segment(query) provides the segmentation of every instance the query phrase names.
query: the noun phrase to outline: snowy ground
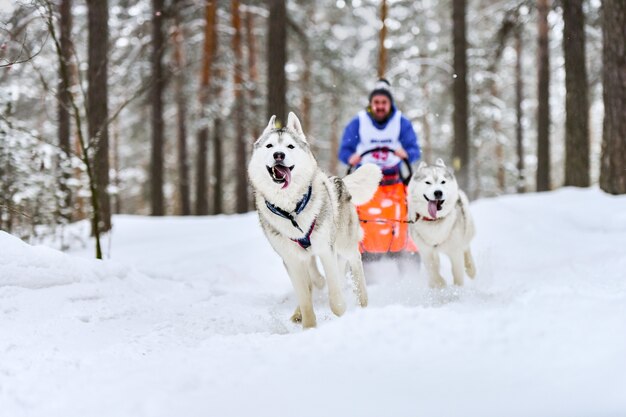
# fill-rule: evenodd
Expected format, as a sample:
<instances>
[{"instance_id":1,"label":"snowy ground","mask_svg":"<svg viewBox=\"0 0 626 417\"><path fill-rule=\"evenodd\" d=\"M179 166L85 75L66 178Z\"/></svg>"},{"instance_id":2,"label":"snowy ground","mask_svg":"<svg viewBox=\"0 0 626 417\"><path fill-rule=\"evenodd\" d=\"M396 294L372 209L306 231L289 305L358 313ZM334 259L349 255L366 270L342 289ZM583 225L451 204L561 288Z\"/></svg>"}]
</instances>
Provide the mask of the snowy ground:
<instances>
[{"instance_id":1,"label":"snowy ground","mask_svg":"<svg viewBox=\"0 0 626 417\"><path fill-rule=\"evenodd\" d=\"M460 289L428 290L423 273L385 262L367 267L370 306L360 310L346 283L347 312L341 319L331 315L324 290L316 294L317 329L306 331L288 321L296 302L281 263L263 237L255 215L191 218L155 218L118 216L110 243L110 261L89 260L92 248L75 249L70 256L45 247L32 247L0 231L0 417L193 416L286 416L395 416L547 416L626 416L626 197L609 196L596 189L565 189L554 192L476 201L471 205L479 233L473 245L478 271L477 279Z\"/></svg>"}]
</instances>

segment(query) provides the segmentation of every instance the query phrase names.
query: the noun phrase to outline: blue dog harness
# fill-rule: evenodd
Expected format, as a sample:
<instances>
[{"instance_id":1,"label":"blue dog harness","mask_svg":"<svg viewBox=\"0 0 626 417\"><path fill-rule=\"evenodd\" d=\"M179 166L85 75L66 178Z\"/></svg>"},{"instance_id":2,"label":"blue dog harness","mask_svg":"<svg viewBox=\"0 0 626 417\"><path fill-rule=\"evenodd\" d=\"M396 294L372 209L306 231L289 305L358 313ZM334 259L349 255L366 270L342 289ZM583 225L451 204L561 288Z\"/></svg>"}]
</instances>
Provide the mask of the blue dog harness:
<instances>
[{"instance_id":1,"label":"blue dog harness","mask_svg":"<svg viewBox=\"0 0 626 417\"><path fill-rule=\"evenodd\" d=\"M292 225L300 231L304 233L304 232L298 224L293 214L281 208L276 206L265 200L267 208L273 213L290 221ZM311 242L310 238L313 230L316 223L316 219L314 219L308 231L304 237L299 239L290 239L297 243L304 249L306 249L311 246ZM307 205L310 200L312 192L312 186L309 186L308 191L296 205L294 212L296 216L301 213Z\"/></svg>"}]
</instances>

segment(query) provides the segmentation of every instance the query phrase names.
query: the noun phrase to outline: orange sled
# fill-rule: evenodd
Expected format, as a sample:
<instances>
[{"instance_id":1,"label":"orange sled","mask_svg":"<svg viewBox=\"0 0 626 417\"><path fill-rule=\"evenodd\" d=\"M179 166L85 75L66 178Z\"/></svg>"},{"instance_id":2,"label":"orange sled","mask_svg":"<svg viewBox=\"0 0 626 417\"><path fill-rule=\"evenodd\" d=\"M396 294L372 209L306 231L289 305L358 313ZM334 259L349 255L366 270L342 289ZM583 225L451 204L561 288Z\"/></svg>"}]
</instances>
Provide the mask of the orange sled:
<instances>
[{"instance_id":1,"label":"orange sled","mask_svg":"<svg viewBox=\"0 0 626 417\"><path fill-rule=\"evenodd\" d=\"M403 172L384 176L373 198L367 203L357 207L358 214L365 236L359 246L365 260L379 259L384 256L389 256L415 255L419 259L417 247L409 236L407 218L407 186L412 174L409 162L404 160L403 168L407 170L408 174ZM392 152L394 151L386 148L376 148L362 154L362 156L372 152L383 151Z\"/></svg>"}]
</instances>

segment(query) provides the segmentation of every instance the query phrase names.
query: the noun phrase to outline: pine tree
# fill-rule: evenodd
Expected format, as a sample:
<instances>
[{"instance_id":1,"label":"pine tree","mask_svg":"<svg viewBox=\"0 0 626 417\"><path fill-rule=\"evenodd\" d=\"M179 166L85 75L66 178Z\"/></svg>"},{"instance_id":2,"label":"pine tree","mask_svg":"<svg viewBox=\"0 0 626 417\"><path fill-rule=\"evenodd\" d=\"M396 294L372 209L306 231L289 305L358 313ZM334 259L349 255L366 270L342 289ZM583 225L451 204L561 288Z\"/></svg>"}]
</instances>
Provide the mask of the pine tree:
<instances>
[{"instance_id":1,"label":"pine tree","mask_svg":"<svg viewBox=\"0 0 626 417\"><path fill-rule=\"evenodd\" d=\"M565 185L573 186L586 187L590 186L590 156L588 88L585 53L585 22L582 0L563 0L563 15L564 19L563 42L563 49L565 61L566 91L565 168Z\"/></svg>"},{"instance_id":2,"label":"pine tree","mask_svg":"<svg viewBox=\"0 0 626 417\"><path fill-rule=\"evenodd\" d=\"M624 42L626 38L626 3L621 0L603 0L603 7L604 20L603 27L603 97L605 112L603 127L602 151L600 173L600 187L605 191L612 194L626 194L626 70L626 48L624 48Z\"/></svg>"}]
</instances>

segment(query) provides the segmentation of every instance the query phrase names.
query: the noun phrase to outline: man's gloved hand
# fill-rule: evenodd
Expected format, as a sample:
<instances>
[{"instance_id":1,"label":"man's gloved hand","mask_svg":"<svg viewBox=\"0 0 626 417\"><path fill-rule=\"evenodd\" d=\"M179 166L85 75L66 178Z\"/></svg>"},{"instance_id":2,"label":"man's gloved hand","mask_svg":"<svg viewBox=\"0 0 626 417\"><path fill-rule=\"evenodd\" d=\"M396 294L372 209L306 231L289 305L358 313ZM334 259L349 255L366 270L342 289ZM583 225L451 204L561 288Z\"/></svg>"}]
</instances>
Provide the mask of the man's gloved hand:
<instances>
[{"instance_id":1,"label":"man's gloved hand","mask_svg":"<svg viewBox=\"0 0 626 417\"><path fill-rule=\"evenodd\" d=\"M361 156L358 153L352 154L348 160L349 165L354 166L356 166L361 160Z\"/></svg>"},{"instance_id":2,"label":"man's gloved hand","mask_svg":"<svg viewBox=\"0 0 626 417\"><path fill-rule=\"evenodd\" d=\"M402 148L400 148L394 151L395 155L396 155L402 159L408 159L408 155L406 151Z\"/></svg>"}]
</instances>

